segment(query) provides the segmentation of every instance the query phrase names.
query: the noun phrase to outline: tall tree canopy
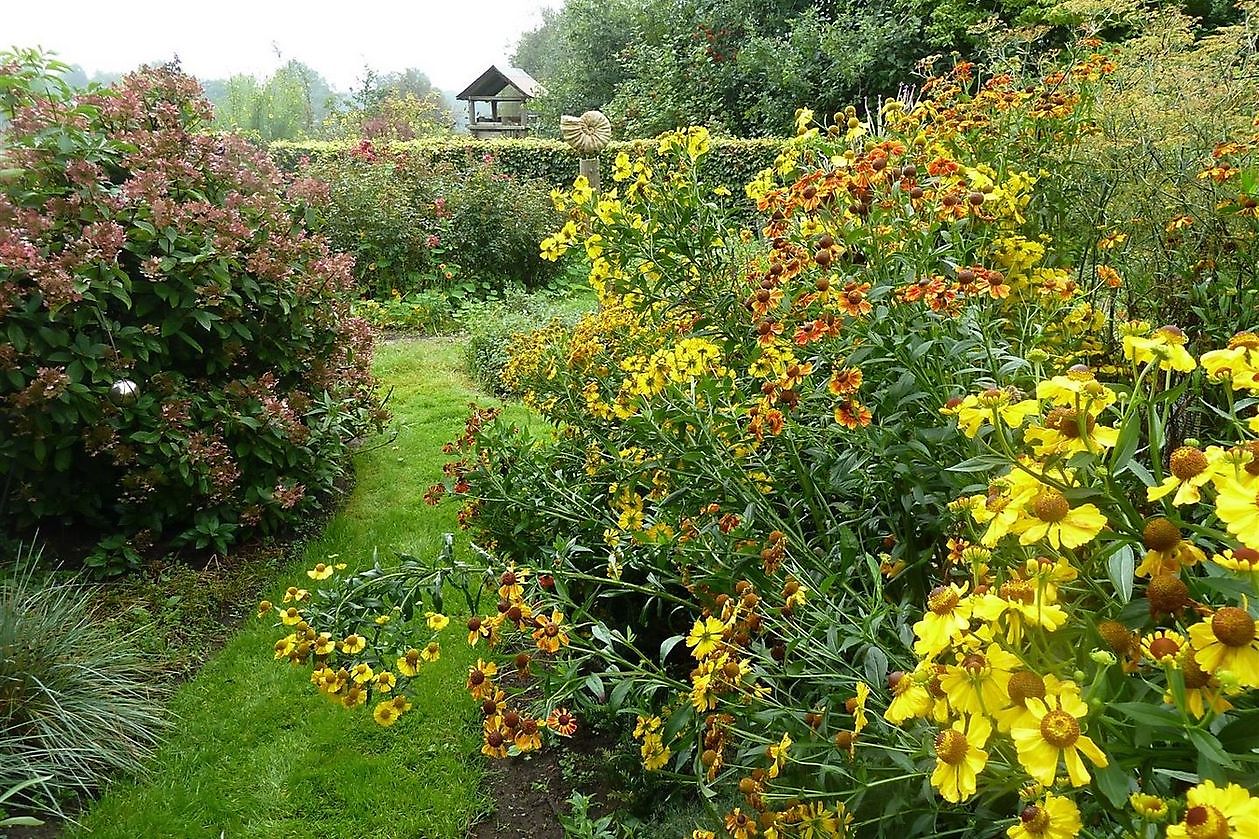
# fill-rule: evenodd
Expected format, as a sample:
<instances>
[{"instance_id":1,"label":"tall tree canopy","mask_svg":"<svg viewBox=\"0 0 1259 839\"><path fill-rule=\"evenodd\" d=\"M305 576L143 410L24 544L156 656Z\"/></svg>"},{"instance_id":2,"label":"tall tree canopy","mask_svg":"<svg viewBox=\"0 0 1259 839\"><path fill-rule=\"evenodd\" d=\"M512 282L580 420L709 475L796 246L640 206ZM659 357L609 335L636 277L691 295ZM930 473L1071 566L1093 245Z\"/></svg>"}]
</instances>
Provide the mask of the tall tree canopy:
<instances>
[{"instance_id":1,"label":"tall tree canopy","mask_svg":"<svg viewBox=\"0 0 1259 839\"><path fill-rule=\"evenodd\" d=\"M896 93L899 84L913 81L913 67L924 57L941 54L975 55L999 43L990 34L1009 26L1034 27L1043 45L1057 44L1080 18L1112 19L1119 30L1128 7L1172 5L1184 8L1211 26L1237 19L1231 0L1068 0L670 0L568 0L561 9L545 13L542 25L522 37L513 60L547 86L548 94L536 104L547 124L557 125L559 115L602 106L623 136L651 136L679 125L701 123L742 136L775 135L790 131L794 109L805 105L826 113L869 98Z\"/></svg>"}]
</instances>

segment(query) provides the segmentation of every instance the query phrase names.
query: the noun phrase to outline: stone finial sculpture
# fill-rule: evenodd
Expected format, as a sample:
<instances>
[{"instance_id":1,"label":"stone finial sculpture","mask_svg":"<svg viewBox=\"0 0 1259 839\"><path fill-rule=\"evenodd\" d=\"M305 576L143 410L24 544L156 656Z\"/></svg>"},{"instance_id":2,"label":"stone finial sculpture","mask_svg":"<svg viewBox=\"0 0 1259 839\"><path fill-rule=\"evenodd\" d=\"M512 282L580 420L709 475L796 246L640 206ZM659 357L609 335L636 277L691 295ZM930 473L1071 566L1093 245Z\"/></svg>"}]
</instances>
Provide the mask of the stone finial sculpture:
<instances>
[{"instance_id":1,"label":"stone finial sculpture","mask_svg":"<svg viewBox=\"0 0 1259 839\"><path fill-rule=\"evenodd\" d=\"M611 141L611 124L607 117L599 110L590 110L577 117L565 115L560 118L561 135L566 142L584 159L597 157L598 153Z\"/></svg>"}]
</instances>

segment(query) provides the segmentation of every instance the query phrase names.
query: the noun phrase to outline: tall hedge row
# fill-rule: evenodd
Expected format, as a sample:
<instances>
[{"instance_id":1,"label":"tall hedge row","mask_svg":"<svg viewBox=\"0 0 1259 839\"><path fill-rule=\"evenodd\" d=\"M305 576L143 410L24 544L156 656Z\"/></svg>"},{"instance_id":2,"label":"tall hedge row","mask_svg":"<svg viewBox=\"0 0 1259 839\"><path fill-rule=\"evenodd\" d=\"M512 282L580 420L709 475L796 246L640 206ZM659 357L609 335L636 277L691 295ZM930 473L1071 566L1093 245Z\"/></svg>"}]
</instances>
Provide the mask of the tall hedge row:
<instances>
[{"instance_id":1,"label":"tall hedge row","mask_svg":"<svg viewBox=\"0 0 1259 839\"><path fill-rule=\"evenodd\" d=\"M568 146L559 140L537 139L484 140L461 136L400 142L387 146L390 151L405 152L416 165L427 166L449 165L461 169L469 169L483 162L487 154L492 157L498 170L516 178L537 179L556 186L571 185L578 168L577 154ZM778 139L743 139L717 138L712 141L712 149L706 161L708 179L730 189L733 196L743 196L743 188L757 173L773 164L784 142ZM290 142L280 141L270 145L271 157L286 171L295 171L303 157L315 161L347 155L357 146L351 143L318 141ZM612 142L602 153L603 171L610 176L613 161L619 152L627 151L632 157L655 146L654 140Z\"/></svg>"}]
</instances>

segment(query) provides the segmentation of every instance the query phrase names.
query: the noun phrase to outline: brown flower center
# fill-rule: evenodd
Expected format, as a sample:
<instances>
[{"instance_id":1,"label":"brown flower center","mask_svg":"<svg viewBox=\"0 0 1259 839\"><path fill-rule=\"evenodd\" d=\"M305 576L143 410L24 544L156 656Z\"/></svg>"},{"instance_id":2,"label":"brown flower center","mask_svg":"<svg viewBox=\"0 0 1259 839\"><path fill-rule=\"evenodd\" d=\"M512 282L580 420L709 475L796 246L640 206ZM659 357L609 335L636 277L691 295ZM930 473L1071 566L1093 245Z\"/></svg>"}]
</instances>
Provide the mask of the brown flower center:
<instances>
[{"instance_id":1,"label":"brown flower center","mask_svg":"<svg viewBox=\"0 0 1259 839\"><path fill-rule=\"evenodd\" d=\"M546 626L544 630L545 636L553 638L559 635L559 627L553 623L546 624Z\"/></svg>"},{"instance_id":2,"label":"brown flower center","mask_svg":"<svg viewBox=\"0 0 1259 839\"><path fill-rule=\"evenodd\" d=\"M961 663L962 668L967 671L970 676L975 677L983 675L989 668L987 659L984 655L977 653L973 653L966 656Z\"/></svg>"},{"instance_id":3,"label":"brown flower center","mask_svg":"<svg viewBox=\"0 0 1259 839\"><path fill-rule=\"evenodd\" d=\"M1207 468L1208 464L1205 454L1199 449L1191 446L1183 446L1176 449L1170 457L1170 470L1175 477L1182 481L1186 481L1202 473Z\"/></svg>"},{"instance_id":4,"label":"brown flower center","mask_svg":"<svg viewBox=\"0 0 1259 839\"><path fill-rule=\"evenodd\" d=\"M1211 627L1214 635L1223 644L1230 647L1246 647L1256 638L1256 621L1244 610L1237 607L1225 607L1218 610L1212 618Z\"/></svg>"},{"instance_id":5,"label":"brown flower center","mask_svg":"<svg viewBox=\"0 0 1259 839\"><path fill-rule=\"evenodd\" d=\"M1132 632L1120 622L1113 620L1105 620L1098 624L1097 628L1100 636L1115 653L1126 654L1132 649Z\"/></svg>"},{"instance_id":6,"label":"brown flower center","mask_svg":"<svg viewBox=\"0 0 1259 839\"><path fill-rule=\"evenodd\" d=\"M1259 551L1248 547L1240 547L1233 550L1233 558L1249 564L1253 566L1259 565Z\"/></svg>"},{"instance_id":7,"label":"brown flower center","mask_svg":"<svg viewBox=\"0 0 1259 839\"><path fill-rule=\"evenodd\" d=\"M1050 523L1058 523L1065 519L1071 510L1066 497L1056 490L1047 490L1040 493L1033 503L1033 513L1040 520Z\"/></svg>"},{"instance_id":8,"label":"brown flower center","mask_svg":"<svg viewBox=\"0 0 1259 839\"><path fill-rule=\"evenodd\" d=\"M1191 649L1179 659L1183 675L1184 682L1187 689L1200 689L1206 687L1211 681L1211 675L1202 669Z\"/></svg>"},{"instance_id":9,"label":"brown flower center","mask_svg":"<svg viewBox=\"0 0 1259 839\"><path fill-rule=\"evenodd\" d=\"M1149 649L1151 656L1156 660L1162 660L1165 658L1174 657L1180 652L1180 645L1174 640L1165 636L1161 636L1150 642Z\"/></svg>"},{"instance_id":10,"label":"brown flower center","mask_svg":"<svg viewBox=\"0 0 1259 839\"><path fill-rule=\"evenodd\" d=\"M1145 525L1143 531L1143 544L1150 550L1164 552L1172 549L1182 541L1181 531L1173 522L1163 517L1157 517L1149 520Z\"/></svg>"},{"instance_id":11,"label":"brown flower center","mask_svg":"<svg viewBox=\"0 0 1259 839\"><path fill-rule=\"evenodd\" d=\"M1046 688L1043 679L1037 674L1030 671L1017 671L1011 675L1007 687L1008 694L1013 702L1024 707L1027 699L1032 698L1044 699L1046 692Z\"/></svg>"},{"instance_id":12,"label":"brown flower center","mask_svg":"<svg viewBox=\"0 0 1259 839\"><path fill-rule=\"evenodd\" d=\"M1184 825L1188 836L1192 839L1227 839L1230 835L1230 827L1226 818L1218 809L1209 805L1197 805L1190 808L1186 813Z\"/></svg>"},{"instance_id":13,"label":"brown flower center","mask_svg":"<svg viewBox=\"0 0 1259 839\"><path fill-rule=\"evenodd\" d=\"M955 589L948 586L937 586L930 594L928 598L928 609L938 615L946 615L952 612L957 605L960 599Z\"/></svg>"},{"instance_id":14,"label":"brown flower center","mask_svg":"<svg viewBox=\"0 0 1259 839\"><path fill-rule=\"evenodd\" d=\"M1251 350L1259 350L1259 334L1247 331L1238 333L1231 338L1228 344L1229 349L1243 348Z\"/></svg>"},{"instance_id":15,"label":"brown flower center","mask_svg":"<svg viewBox=\"0 0 1259 839\"><path fill-rule=\"evenodd\" d=\"M1040 729L1043 739L1051 745L1061 749L1073 746L1080 736L1080 728L1076 719L1070 713L1057 709L1048 712L1041 720Z\"/></svg>"},{"instance_id":16,"label":"brown flower center","mask_svg":"<svg viewBox=\"0 0 1259 839\"><path fill-rule=\"evenodd\" d=\"M1086 413L1082 418L1077 410L1069 408L1056 408L1048 415L1046 425L1067 437L1073 439L1081 438L1081 419L1084 424L1084 430L1086 434L1091 431L1096 424L1094 418Z\"/></svg>"},{"instance_id":17,"label":"brown flower center","mask_svg":"<svg viewBox=\"0 0 1259 839\"><path fill-rule=\"evenodd\" d=\"M486 676L484 672L480 670L474 670L470 672L468 681L471 685L475 686L485 683Z\"/></svg>"},{"instance_id":18,"label":"brown flower center","mask_svg":"<svg viewBox=\"0 0 1259 839\"><path fill-rule=\"evenodd\" d=\"M1153 577L1147 588L1147 596L1151 611L1155 613L1173 613L1189 604L1188 588L1178 575L1170 574L1161 574Z\"/></svg>"},{"instance_id":19,"label":"brown flower center","mask_svg":"<svg viewBox=\"0 0 1259 839\"><path fill-rule=\"evenodd\" d=\"M955 765L960 764L966 756L969 749L969 745L964 734L954 729L947 729L939 733L935 740L935 750L939 759L946 764Z\"/></svg>"},{"instance_id":20,"label":"brown flower center","mask_svg":"<svg viewBox=\"0 0 1259 839\"><path fill-rule=\"evenodd\" d=\"M1031 582L1024 580L1011 580L1001 585L999 591L1002 598L1009 601L1030 604L1034 601L1035 592Z\"/></svg>"}]
</instances>

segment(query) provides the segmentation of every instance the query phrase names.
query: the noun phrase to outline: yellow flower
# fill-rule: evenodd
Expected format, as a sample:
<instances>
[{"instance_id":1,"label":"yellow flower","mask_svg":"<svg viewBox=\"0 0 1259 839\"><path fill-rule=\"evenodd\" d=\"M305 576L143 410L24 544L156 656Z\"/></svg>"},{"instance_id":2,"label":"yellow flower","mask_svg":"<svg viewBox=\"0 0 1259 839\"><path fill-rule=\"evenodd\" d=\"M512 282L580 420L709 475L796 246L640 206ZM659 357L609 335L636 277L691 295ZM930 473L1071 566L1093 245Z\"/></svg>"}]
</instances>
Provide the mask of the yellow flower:
<instances>
[{"instance_id":1,"label":"yellow flower","mask_svg":"<svg viewBox=\"0 0 1259 839\"><path fill-rule=\"evenodd\" d=\"M1136 576L1155 576L1165 574L1179 574L1182 567L1191 567L1205 560L1205 552L1183 539L1180 529L1169 519L1162 517L1156 517L1147 521L1143 529L1143 543L1148 550L1143 561L1135 570Z\"/></svg>"},{"instance_id":2,"label":"yellow flower","mask_svg":"<svg viewBox=\"0 0 1259 839\"><path fill-rule=\"evenodd\" d=\"M1200 488L1214 479L1220 468L1224 455L1223 449L1217 446L1209 447L1205 452L1193 446L1181 446L1173 451L1169 462L1170 474L1160 485L1147 487L1147 501L1158 501L1175 491L1172 503L1176 506L1197 503L1201 500Z\"/></svg>"},{"instance_id":3,"label":"yellow flower","mask_svg":"<svg viewBox=\"0 0 1259 839\"><path fill-rule=\"evenodd\" d=\"M859 734L867 726L866 705L870 692L870 687L863 682L859 681L856 686L856 696L849 701L849 711L854 717L853 734Z\"/></svg>"},{"instance_id":4,"label":"yellow flower","mask_svg":"<svg viewBox=\"0 0 1259 839\"><path fill-rule=\"evenodd\" d=\"M693 648L693 654L696 659L701 660L707 657L717 650L727 626L720 620L712 616L697 620L685 641L687 646Z\"/></svg>"},{"instance_id":5,"label":"yellow flower","mask_svg":"<svg viewBox=\"0 0 1259 839\"><path fill-rule=\"evenodd\" d=\"M274 607L270 600L265 600L260 601L257 614L259 618L272 611Z\"/></svg>"},{"instance_id":6,"label":"yellow flower","mask_svg":"<svg viewBox=\"0 0 1259 839\"><path fill-rule=\"evenodd\" d=\"M423 660L430 663L439 660L441 650L440 645L436 642L430 642L420 654Z\"/></svg>"},{"instance_id":7,"label":"yellow flower","mask_svg":"<svg viewBox=\"0 0 1259 839\"><path fill-rule=\"evenodd\" d=\"M1201 621L1188 628L1196 662L1207 672L1214 674L1224 671L1231 673L1241 685L1248 687L1259 687L1259 640L1256 636L1256 622L1246 609L1232 606L1218 609L1209 620Z\"/></svg>"},{"instance_id":8,"label":"yellow flower","mask_svg":"<svg viewBox=\"0 0 1259 839\"><path fill-rule=\"evenodd\" d=\"M1186 797L1187 808L1182 821L1167 828L1166 839L1248 839L1259 836L1259 799L1253 798L1245 788L1231 783L1224 787L1217 787L1213 781L1208 780L1188 790Z\"/></svg>"},{"instance_id":9,"label":"yellow flower","mask_svg":"<svg viewBox=\"0 0 1259 839\"><path fill-rule=\"evenodd\" d=\"M307 576L315 580L322 580L327 579L333 575L334 571L333 566L320 562L312 569L307 570Z\"/></svg>"},{"instance_id":10,"label":"yellow flower","mask_svg":"<svg viewBox=\"0 0 1259 839\"><path fill-rule=\"evenodd\" d=\"M1181 652L1185 648L1186 640L1183 635L1172 630L1158 630L1142 637L1140 643L1142 651L1147 658L1161 665L1177 667Z\"/></svg>"},{"instance_id":11,"label":"yellow flower","mask_svg":"<svg viewBox=\"0 0 1259 839\"><path fill-rule=\"evenodd\" d=\"M1044 540L1053 547L1077 548L1093 540L1107 526L1107 519L1094 504L1086 504L1072 508L1066 498L1057 490L1046 488L1037 495L1027 507L1031 515L1021 515L1011 529L1020 534L1020 544L1029 545Z\"/></svg>"},{"instance_id":12,"label":"yellow flower","mask_svg":"<svg viewBox=\"0 0 1259 839\"><path fill-rule=\"evenodd\" d=\"M421 652L412 648L407 650L405 654L397 659L395 664L397 670L405 676L410 678L414 677L418 674L421 658Z\"/></svg>"},{"instance_id":13,"label":"yellow flower","mask_svg":"<svg viewBox=\"0 0 1259 839\"><path fill-rule=\"evenodd\" d=\"M346 654L353 655L362 652L366 646L366 639L362 636L355 634L351 634L343 639L341 646L341 651Z\"/></svg>"},{"instance_id":14,"label":"yellow flower","mask_svg":"<svg viewBox=\"0 0 1259 839\"><path fill-rule=\"evenodd\" d=\"M934 667L920 665L913 673L895 672L889 675L888 679L893 697L884 715L887 721L899 726L910 718L924 718L930 714L935 704L926 685L934 675Z\"/></svg>"},{"instance_id":15,"label":"yellow flower","mask_svg":"<svg viewBox=\"0 0 1259 839\"><path fill-rule=\"evenodd\" d=\"M947 695L952 708L961 713L974 714L993 714L1006 705L1009 698L1007 688L1011 673L1020 667L1020 660L994 642L983 652L959 653L959 664L948 666L940 681L941 686Z\"/></svg>"},{"instance_id":16,"label":"yellow flower","mask_svg":"<svg viewBox=\"0 0 1259 839\"><path fill-rule=\"evenodd\" d=\"M1143 820L1153 822L1162 822L1167 818L1168 812L1167 802L1160 797L1138 792L1130 796L1129 801L1133 809Z\"/></svg>"},{"instance_id":17,"label":"yellow flower","mask_svg":"<svg viewBox=\"0 0 1259 839\"><path fill-rule=\"evenodd\" d=\"M1087 757L1095 766L1104 767L1109 764L1106 756L1089 737L1082 735L1079 720L1087 716L1088 708L1077 693L1064 691L1057 696L1051 696L1044 699L1028 698L1026 703L1036 727L1015 727L1011 731L1020 762L1031 777L1045 786L1052 786L1061 759L1065 763L1072 786L1082 786L1092 779L1080 755Z\"/></svg>"},{"instance_id":18,"label":"yellow flower","mask_svg":"<svg viewBox=\"0 0 1259 839\"><path fill-rule=\"evenodd\" d=\"M1032 445L1034 454L1039 458L1058 456L1066 457L1079 452L1099 453L1101 449L1114 447L1118 441L1119 431L1113 427L1098 425L1094 416L1088 411L1060 407L1050 411L1045 420L1045 426L1030 426L1026 432L1025 440Z\"/></svg>"},{"instance_id":19,"label":"yellow flower","mask_svg":"<svg viewBox=\"0 0 1259 839\"><path fill-rule=\"evenodd\" d=\"M1007 641L1014 645L1021 644L1025 629L1030 625L1053 632L1066 622L1067 615L1064 609L1053 602L1057 589L1049 585L1038 585L1036 580L1013 578L978 598L973 610L973 616L994 625L1001 621L1005 624Z\"/></svg>"},{"instance_id":20,"label":"yellow flower","mask_svg":"<svg viewBox=\"0 0 1259 839\"><path fill-rule=\"evenodd\" d=\"M1196 368L1197 362L1187 351L1184 346L1187 340L1182 330L1174 326L1165 326L1155 330L1148 338L1137 335L1125 335L1122 340L1124 357L1138 365L1156 363L1160 369L1190 372Z\"/></svg>"},{"instance_id":21,"label":"yellow flower","mask_svg":"<svg viewBox=\"0 0 1259 839\"><path fill-rule=\"evenodd\" d=\"M1224 713L1233 706L1224 696L1219 680L1200 666L1191 647L1185 647L1179 656L1177 664L1182 673L1185 689L1185 710L1199 720L1209 711L1216 714ZM1170 689L1164 692L1163 701L1169 704L1175 704L1176 698Z\"/></svg>"},{"instance_id":22,"label":"yellow flower","mask_svg":"<svg viewBox=\"0 0 1259 839\"><path fill-rule=\"evenodd\" d=\"M538 629L534 631L533 635L537 648L545 652L556 653L561 646L568 646L569 638L562 628L564 617L563 613L554 610L549 620L544 614L536 617Z\"/></svg>"},{"instance_id":23,"label":"yellow flower","mask_svg":"<svg viewBox=\"0 0 1259 839\"><path fill-rule=\"evenodd\" d=\"M629 156L625 151L618 152L614 160L613 171L613 180L618 183L622 181L626 180L632 176L632 167Z\"/></svg>"},{"instance_id":24,"label":"yellow flower","mask_svg":"<svg viewBox=\"0 0 1259 839\"><path fill-rule=\"evenodd\" d=\"M640 751L644 768L649 771L655 771L666 765L671 756L671 752L664 744L659 734L649 733L643 740Z\"/></svg>"},{"instance_id":25,"label":"yellow flower","mask_svg":"<svg viewBox=\"0 0 1259 839\"><path fill-rule=\"evenodd\" d=\"M336 645L332 638L331 633L327 632L320 632L314 643L314 651L316 655L321 656L329 655L335 651Z\"/></svg>"},{"instance_id":26,"label":"yellow flower","mask_svg":"<svg viewBox=\"0 0 1259 839\"><path fill-rule=\"evenodd\" d=\"M286 603L293 602L301 602L309 598L309 591L295 586L289 586L282 601Z\"/></svg>"},{"instance_id":27,"label":"yellow flower","mask_svg":"<svg viewBox=\"0 0 1259 839\"><path fill-rule=\"evenodd\" d=\"M367 700L368 696L368 692L366 688L357 684L351 684L341 699L345 707L350 708L354 708L364 704Z\"/></svg>"},{"instance_id":28,"label":"yellow flower","mask_svg":"<svg viewBox=\"0 0 1259 839\"><path fill-rule=\"evenodd\" d=\"M1042 802L1028 805L1020 814L1020 823L1008 828L1007 835L1013 839L1073 839L1077 837L1082 827L1079 810L1075 803L1070 798L1049 794Z\"/></svg>"},{"instance_id":29,"label":"yellow flower","mask_svg":"<svg viewBox=\"0 0 1259 839\"><path fill-rule=\"evenodd\" d=\"M302 616L299 610L293 606L280 612L280 617L283 624L291 626L302 622Z\"/></svg>"},{"instance_id":30,"label":"yellow flower","mask_svg":"<svg viewBox=\"0 0 1259 839\"><path fill-rule=\"evenodd\" d=\"M440 631L446 628L450 621L448 617L440 613L429 611L425 611L426 623L429 629L433 631Z\"/></svg>"},{"instance_id":31,"label":"yellow flower","mask_svg":"<svg viewBox=\"0 0 1259 839\"><path fill-rule=\"evenodd\" d=\"M380 725L386 727L392 726L400 717L402 712L392 700L387 700L378 703L373 712L373 718Z\"/></svg>"},{"instance_id":32,"label":"yellow flower","mask_svg":"<svg viewBox=\"0 0 1259 839\"><path fill-rule=\"evenodd\" d=\"M937 762L930 780L945 800L955 803L968 799L977 792L977 776L987 763L988 753L982 749L992 731L990 722L984 716L974 715L968 719L964 718L956 720L951 727L937 733L934 744Z\"/></svg>"},{"instance_id":33,"label":"yellow flower","mask_svg":"<svg viewBox=\"0 0 1259 839\"><path fill-rule=\"evenodd\" d=\"M951 584L934 588L927 599L927 611L922 618L913 625L913 631L917 639L914 646L914 653L922 657L933 657L948 648L952 640L968 629L973 604L970 598L965 597L966 590L964 586Z\"/></svg>"},{"instance_id":34,"label":"yellow flower","mask_svg":"<svg viewBox=\"0 0 1259 839\"><path fill-rule=\"evenodd\" d=\"M954 413L957 417L960 428L967 437L974 438L984 424L994 424L998 421L1012 427L1020 427L1029 416L1036 414L1039 410L1039 403L1032 399L1015 402L1011 389L991 388L978 395L970 394L955 408L942 409L946 413Z\"/></svg>"},{"instance_id":35,"label":"yellow flower","mask_svg":"<svg viewBox=\"0 0 1259 839\"><path fill-rule=\"evenodd\" d=\"M775 744L771 743L766 749L766 754L771 760L771 765L767 773L768 777L775 778L780 774L781 769L788 761L790 748L793 743L788 734L783 734L779 742Z\"/></svg>"},{"instance_id":36,"label":"yellow flower","mask_svg":"<svg viewBox=\"0 0 1259 839\"><path fill-rule=\"evenodd\" d=\"M1227 526L1227 530L1248 546L1259 544L1259 482L1249 480L1244 482L1234 479L1229 479L1218 484L1219 494L1216 500L1216 513Z\"/></svg>"},{"instance_id":37,"label":"yellow flower","mask_svg":"<svg viewBox=\"0 0 1259 839\"><path fill-rule=\"evenodd\" d=\"M387 671L380 671L375 676L375 689L381 693L390 693L396 685L396 677L391 673Z\"/></svg>"},{"instance_id":38,"label":"yellow flower","mask_svg":"<svg viewBox=\"0 0 1259 839\"><path fill-rule=\"evenodd\" d=\"M351 677L355 683L362 685L372 680L374 674L372 669L366 662L361 662L351 667Z\"/></svg>"}]
</instances>

